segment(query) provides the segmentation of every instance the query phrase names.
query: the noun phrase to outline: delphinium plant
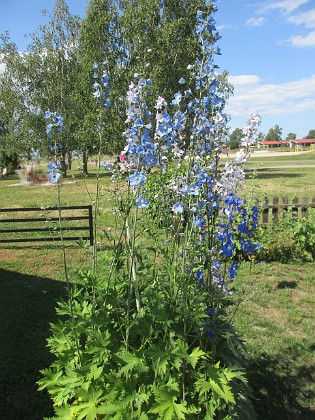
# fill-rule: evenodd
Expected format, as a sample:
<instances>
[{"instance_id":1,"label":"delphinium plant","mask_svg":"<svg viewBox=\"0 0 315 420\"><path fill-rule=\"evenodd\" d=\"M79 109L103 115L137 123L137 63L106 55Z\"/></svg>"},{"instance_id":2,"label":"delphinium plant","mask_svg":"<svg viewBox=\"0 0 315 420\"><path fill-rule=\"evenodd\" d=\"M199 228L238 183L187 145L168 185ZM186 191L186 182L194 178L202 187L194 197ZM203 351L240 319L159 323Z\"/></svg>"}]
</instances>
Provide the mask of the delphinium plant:
<instances>
[{"instance_id":1,"label":"delphinium plant","mask_svg":"<svg viewBox=\"0 0 315 420\"><path fill-rule=\"evenodd\" d=\"M123 152L126 175L117 169L113 173L116 201L114 210L119 227L114 237L106 237L112 245L112 257L104 274L82 274L77 284L71 290L72 309L68 301L60 302L58 309L60 321L52 326L52 334L47 343L57 358L51 367L43 371L43 378L39 382L41 389L47 388L53 400L57 418L73 419L155 419L177 419L254 418L248 394L245 374L241 367L241 343L226 312L238 266L236 251L240 248L246 253L253 254L258 246L252 239L257 223L257 209L243 203L237 192L244 182L243 166L247 151L240 152L236 158L222 165L220 159L226 134L226 118L223 112L226 94L223 81L217 76L213 57L220 52L213 44L218 38L212 14L212 1L205 1L205 10L197 13L196 36L200 46L200 53L191 68L191 89L183 78L178 84L186 90L176 93L170 105L161 97L157 98L153 113L147 103L152 82L138 72L127 93L126 147ZM163 209L154 215L161 221L153 224L149 206L160 197L164 197ZM244 144L250 142L260 118L252 115ZM150 181L152 177L160 181L162 193L151 194ZM97 99L102 94L95 84Z\"/></svg>"}]
</instances>

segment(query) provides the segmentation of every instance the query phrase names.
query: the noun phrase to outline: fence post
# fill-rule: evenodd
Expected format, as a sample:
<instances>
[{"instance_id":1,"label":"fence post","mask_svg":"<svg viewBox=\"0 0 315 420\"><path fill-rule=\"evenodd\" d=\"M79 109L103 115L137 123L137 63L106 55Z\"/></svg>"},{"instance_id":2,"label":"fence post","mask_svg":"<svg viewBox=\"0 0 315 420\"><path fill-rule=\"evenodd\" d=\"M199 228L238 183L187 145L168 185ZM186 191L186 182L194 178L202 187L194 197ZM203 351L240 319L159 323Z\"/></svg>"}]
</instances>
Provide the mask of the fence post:
<instances>
[{"instance_id":1,"label":"fence post","mask_svg":"<svg viewBox=\"0 0 315 420\"><path fill-rule=\"evenodd\" d=\"M94 243L93 225L93 212L92 205L89 205L89 228L90 246L92 247Z\"/></svg>"},{"instance_id":2,"label":"fence post","mask_svg":"<svg viewBox=\"0 0 315 420\"><path fill-rule=\"evenodd\" d=\"M302 197L301 215L302 219L303 218L306 216L307 212L307 197Z\"/></svg>"},{"instance_id":3,"label":"fence post","mask_svg":"<svg viewBox=\"0 0 315 420\"><path fill-rule=\"evenodd\" d=\"M287 197L283 197L283 207L282 205L283 211L282 218L284 219L286 217L288 210L288 199Z\"/></svg>"},{"instance_id":4,"label":"fence post","mask_svg":"<svg viewBox=\"0 0 315 420\"><path fill-rule=\"evenodd\" d=\"M294 196L292 200L292 219L295 220L298 218L298 197Z\"/></svg>"},{"instance_id":5,"label":"fence post","mask_svg":"<svg viewBox=\"0 0 315 420\"><path fill-rule=\"evenodd\" d=\"M269 207L269 199L266 197L264 201L262 215L262 223L264 224L268 224Z\"/></svg>"},{"instance_id":6,"label":"fence post","mask_svg":"<svg viewBox=\"0 0 315 420\"><path fill-rule=\"evenodd\" d=\"M273 204L272 211L273 221L278 221L279 215L279 199L278 197L274 197L273 200Z\"/></svg>"}]
</instances>

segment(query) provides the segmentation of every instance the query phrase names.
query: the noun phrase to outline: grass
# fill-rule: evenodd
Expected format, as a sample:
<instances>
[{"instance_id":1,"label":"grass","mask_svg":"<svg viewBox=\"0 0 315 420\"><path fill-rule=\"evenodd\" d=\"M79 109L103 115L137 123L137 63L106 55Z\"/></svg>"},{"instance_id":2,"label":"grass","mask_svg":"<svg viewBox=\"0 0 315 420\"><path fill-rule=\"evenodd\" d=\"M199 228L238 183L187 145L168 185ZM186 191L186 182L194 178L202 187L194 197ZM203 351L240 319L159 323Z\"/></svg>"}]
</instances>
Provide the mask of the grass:
<instances>
[{"instance_id":1,"label":"grass","mask_svg":"<svg viewBox=\"0 0 315 420\"><path fill-rule=\"evenodd\" d=\"M251 184L254 186L254 195L260 198L267 196L270 198L275 197L287 197L291 200L294 196L301 197L305 196L311 200L315 195L315 185L314 181L315 169L315 152L309 152L301 154L296 154L292 151L292 155L263 157L255 157L253 154L248 161L248 167L251 171L247 173L247 178L249 182L254 175L253 181L247 183L247 191Z\"/></svg>"},{"instance_id":2,"label":"grass","mask_svg":"<svg viewBox=\"0 0 315 420\"><path fill-rule=\"evenodd\" d=\"M314 304L315 264L309 263L304 265L264 264L254 266L252 276L248 275L248 267L244 265L236 282L236 298L245 291L245 296L235 317L236 325L246 345L249 377L254 393L254 403L260 419L310 419L315 417L314 384L314 352L315 348L314 331L315 308ZM7 419L40 420L53 414L50 400L46 394L37 391L36 382L40 376L39 371L50 364L52 356L46 347L46 339L49 335L49 324L56 321L55 309L58 299L66 294L60 243L34 244L0 244L1 259L0 266L0 313L2 324L0 331L0 394L0 417ZM261 165L253 182L259 186L256 191L261 198L266 194L270 196L299 195L315 196L314 167L302 166L305 161L312 163L315 157L314 153L299 155L282 156L275 158L285 166L273 169L275 157L250 159L249 168ZM2 207L50 206L56 203L56 189L52 186L31 186L27 187L13 186L19 182L16 176L0 179L0 198ZM86 180L75 173L73 179L71 173L61 188L62 205L86 205L91 203L95 189L95 168L91 167L92 173ZM76 270L89 266L91 262L91 251L69 242L66 246L71 281L76 282ZM112 186L107 175L101 178L102 195L102 216L99 226L100 230L110 226L113 222L111 192ZM284 167L291 165L293 156L301 167L297 168Z\"/></svg>"},{"instance_id":3,"label":"grass","mask_svg":"<svg viewBox=\"0 0 315 420\"><path fill-rule=\"evenodd\" d=\"M315 415L315 365L314 361L315 339L314 335L315 327L315 306L313 298L315 294L315 262L303 265L287 265L274 263L256 265L250 277L246 271L247 267L243 267L235 283L236 287L235 299L242 295L243 299L235 318L236 326L244 341L248 353L247 358L249 380L254 392L254 404L260 419L313 419Z\"/></svg>"}]
</instances>

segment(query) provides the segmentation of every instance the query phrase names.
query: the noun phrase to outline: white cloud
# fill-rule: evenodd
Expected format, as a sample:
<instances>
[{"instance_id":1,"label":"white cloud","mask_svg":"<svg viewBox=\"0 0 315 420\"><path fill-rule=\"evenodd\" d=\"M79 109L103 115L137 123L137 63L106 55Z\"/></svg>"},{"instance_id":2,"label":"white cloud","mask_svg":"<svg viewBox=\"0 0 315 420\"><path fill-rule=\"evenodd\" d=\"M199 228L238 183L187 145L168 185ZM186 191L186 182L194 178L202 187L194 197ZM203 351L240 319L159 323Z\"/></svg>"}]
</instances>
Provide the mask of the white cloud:
<instances>
[{"instance_id":1,"label":"white cloud","mask_svg":"<svg viewBox=\"0 0 315 420\"><path fill-rule=\"evenodd\" d=\"M229 82L235 86L246 86L254 85L259 83L261 79L256 75L242 75L234 76L230 75L229 78Z\"/></svg>"},{"instance_id":2,"label":"white cloud","mask_svg":"<svg viewBox=\"0 0 315 420\"><path fill-rule=\"evenodd\" d=\"M263 17L254 18L252 17L247 20L245 25L250 27L261 26L264 24L266 19Z\"/></svg>"},{"instance_id":3,"label":"white cloud","mask_svg":"<svg viewBox=\"0 0 315 420\"><path fill-rule=\"evenodd\" d=\"M315 31L311 31L305 36L298 35L294 36L287 40L287 42L291 44L294 47L300 48L311 47L315 47Z\"/></svg>"},{"instance_id":4,"label":"white cloud","mask_svg":"<svg viewBox=\"0 0 315 420\"><path fill-rule=\"evenodd\" d=\"M315 8L314 8L307 11L288 17L288 21L296 25L302 25L306 28L315 28ZM302 48L307 47L315 47L315 32L314 30L303 36L301 35L297 35L290 38L286 41L294 47Z\"/></svg>"},{"instance_id":5,"label":"white cloud","mask_svg":"<svg viewBox=\"0 0 315 420\"><path fill-rule=\"evenodd\" d=\"M261 7L261 12L266 12L270 10L278 9L282 10L285 14L287 14L291 13L298 8L303 5L309 3L310 0L284 0L280 1L274 1L268 2Z\"/></svg>"},{"instance_id":6,"label":"white cloud","mask_svg":"<svg viewBox=\"0 0 315 420\"><path fill-rule=\"evenodd\" d=\"M315 8L302 13L288 17L288 21L297 25L303 25L307 28L314 28L315 26Z\"/></svg>"},{"instance_id":7,"label":"white cloud","mask_svg":"<svg viewBox=\"0 0 315 420\"><path fill-rule=\"evenodd\" d=\"M315 28L315 8L310 9L296 14L292 15L292 12L296 11L300 6L307 4L311 1L309 0L284 0L280 1L271 1L267 2L260 8L259 12L262 13L270 11L280 9L284 14L287 22L297 25L302 25L306 28ZM284 41L288 44L296 48L315 47L315 32L311 30L311 32L303 34L294 35Z\"/></svg>"},{"instance_id":8,"label":"white cloud","mask_svg":"<svg viewBox=\"0 0 315 420\"><path fill-rule=\"evenodd\" d=\"M226 111L230 115L235 118L241 118L245 119L251 112L257 112L262 116L296 115L308 111L315 111L315 74L310 77L290 82L275 84L264 84L258 76L252 75L229 76L229 80L234 86L234 95L230 99Z\"/></svg>"}]
</instances>

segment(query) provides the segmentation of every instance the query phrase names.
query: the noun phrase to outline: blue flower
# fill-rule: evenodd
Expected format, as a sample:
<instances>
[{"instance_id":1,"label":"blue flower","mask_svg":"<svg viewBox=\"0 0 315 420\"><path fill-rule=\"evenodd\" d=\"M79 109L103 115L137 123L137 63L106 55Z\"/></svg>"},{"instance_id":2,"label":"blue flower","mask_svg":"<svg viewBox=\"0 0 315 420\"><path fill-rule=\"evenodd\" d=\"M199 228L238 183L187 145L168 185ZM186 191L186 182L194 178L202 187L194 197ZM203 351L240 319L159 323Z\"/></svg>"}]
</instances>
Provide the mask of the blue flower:
<instances>
[{"instance_id":1,"label":"blue flower","mask_svg":"<svg viewBox=\"0 0 315 420\"><path fill-rule=\"evenodd\" d=\"M195 184L191 184L187 186L187 194L189 195L193 195L197 196L199 194L199 190L200 190L198 186Z\"/></svg>"},{"instance_id":2,"label":"blue flower","mask_svg":"<svg viewBox=\"0 0 315 420\"><path fill-rule=\"evenodd\" d=\"M203 274L201 270L197 269L194 274L194 276L200 285L202 284L204 278Z\"/></svg>"},{"instance_id":3,"label":"blue flower","mask_svg":"<svg viewBox=\"0 0 315 420\"><path fill-rule=\"evenodd\" d=\"M234 249L235 249L235 244L234 244L231 242L226 242L221 248L223 254L228 257L232 257Z\"/></svg>"},{"instance_id":4,"label":"blue flower","mask_svg":"<svg viewBox=\"0 0 315 420\"><path fill-rule=\"evenodd\" d=\"M163 122L165 123L159 124L158 129L158 134L163 137L164 136L168 134L172 133L172 126L167 122Z\"/></svg>"},{"instance_id":5,"label":"blue flower","mask_svg":"<svg viewBox=\"0 0 315 420\"><path fill-rule=\"evenodd\" d=\"M58 183L61 176L61 174L59 173L52 173L52 172L47 174L47 178L49 179L50 183L54 184Z\"/></svg>"},{"instance_id":6,"label":"blue flower","mask_svg":"<svg viewBox=\"0 0 315 420\"><path fill-rule=\"evenodd\" d=\"M142 156L142 162L145 166L154 167L158 164L158 160L156 156L153 155L149 152Z\"/></svg>"},{"instance_id":7,"label":"blue flower","mask_svg":"<svg viewBox=\"0 0 315 420\"><path fill-rule=\"evenodd\" d=\"M143 185L145 182L147 178L145 174L142 172L135 172L134 174L130 175L128 179L129 179L130 185L134 187L135 186Z\"/></svg>"},{"instance_id":8,"label":"blue flower","mask_svg":"<svg viewBox=\"0 0 315 420\"><path fill-rule=\"evenodd\" d=\"M110 101L111 100L107 99L105 100L103 105L105 109L109 109L110 105Z\"/></svg>"},{"instance_id":9,"label":"blue flower","mask_svg":"<svg viewBox=\"0 0 315 420\"><path fill-rule=\"evenodd\" d=\"M180 101L181 103L182 98L182 94L179 92L177 92L174 96L174 100L172 100L171 104L174 105L179 105Z\"/></svg>"},{"instance_id":10,"label":"blue flower","mask_svg":"<svg viewBox=\"0 0 315 420\"><path fill-rule=\"evenodd\" d=\"M141 118L137 118L134 123L134 127L143 127L144 125L144 123Z\"/></svg>"},{"instance_id":11,"label":"blue flower","mask_svg":"<svg viewBox=\"0 0 315 420\"><path fill-rule=\"evenodd\" d=\"M51 160L47 165L47 171L48 169L47 177L52 184L58 183L59 179L60 179L61 175L58 170L60 167L60 161L56 162L53 160Z\"/></svg>"},{"instance_id":12,"label":"blue flower","mask_svg":"<svg viewBox=\"0 0 315 420\"><path fill-rule=\"evenodd\" d=\"M136 203L137 207L141 209L148 208L150 200L143 197L143 195L140 195L136 201Z\"/></svg>"},{"instance_id":13,"label":"blue flower","mask_svg":"<svg viewBox=\"0 0 315 420\"><path fill-rule=\"evenodd\" d=\"M51 131L54 125L55 124L51 124L51 123L47 125L46 128L46 132L48 135Z\"/></svg>"},{"instance_id":14,"label":"blue flower","mask_svg":"<svg viewBox=\"0 0 315 420\"><path fill-rule=\"evenodd\" d=\"M206 332L210 339L213 340L215 338L215 334L214 333L211 329L207 329Z\"/></svg>"},{"instance_id":15,"label":"blue flower","mask_svg":"<svg viewBox=\"0 0 315 420\"><path fill-rule=\"evenodd\" d=\"M174 204L172 208L173 213L176 214L183 213L184 209L184 207L183 203L179 202L178 202Z\"/></svg>"},{"instance_id":16,"label":"blue flower","mask_svg":"<svg viewBox=\"0 0 315 420\"><path fill-rule=\"evenodd\" d=\"M180 84L185 84L186 82L186 80L182 77L181 77L178 82Z\"/></svg>"},{"instance_id":17,"label":"blue flower","mask_svg":"<svg viewBox=\"0 0 315 420\"><path fill-rule=\"evenodd\" d=\"M232 263L229 268L229 275L231 279L235 278L237 275L237 271L239 267L236 263L232 262Z\"/></svg>"}]
</instances>

